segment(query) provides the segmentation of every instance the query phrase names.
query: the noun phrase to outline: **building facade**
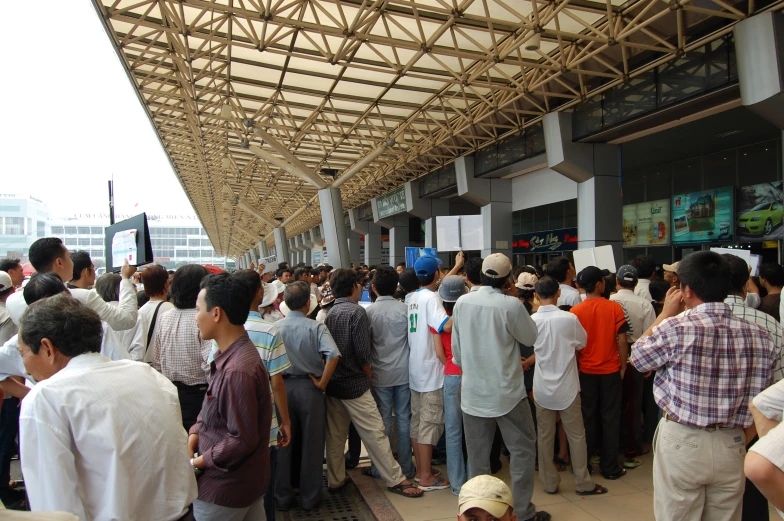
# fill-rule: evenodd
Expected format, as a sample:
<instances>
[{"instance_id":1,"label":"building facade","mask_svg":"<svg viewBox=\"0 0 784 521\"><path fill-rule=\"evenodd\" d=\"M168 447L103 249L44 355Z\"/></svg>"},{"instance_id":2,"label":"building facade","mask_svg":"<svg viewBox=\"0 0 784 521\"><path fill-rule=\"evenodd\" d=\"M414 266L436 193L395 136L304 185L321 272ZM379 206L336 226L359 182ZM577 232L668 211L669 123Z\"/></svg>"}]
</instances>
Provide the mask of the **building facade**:
<instances>
[{"instance_id":1,"label":"building facade","mask_svg":"<svg viewBox=\"0 0 784 521\"><path fill-rule=\"evenodd\" d=\"M26 258L30 245L39 238L46 236L50 212L43 202L29 195L11 194L0 194L0 257L7 257Z\"/></svg>"}]
</instances>

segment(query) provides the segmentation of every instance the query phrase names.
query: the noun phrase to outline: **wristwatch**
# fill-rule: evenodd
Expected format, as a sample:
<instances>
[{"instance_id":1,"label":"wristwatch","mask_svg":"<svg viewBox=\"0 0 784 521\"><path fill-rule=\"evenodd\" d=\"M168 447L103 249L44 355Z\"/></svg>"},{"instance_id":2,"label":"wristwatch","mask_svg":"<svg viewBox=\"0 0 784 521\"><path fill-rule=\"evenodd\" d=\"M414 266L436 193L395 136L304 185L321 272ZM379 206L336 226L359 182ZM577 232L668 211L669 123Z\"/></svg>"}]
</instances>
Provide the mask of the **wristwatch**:
<instances>
[{"instance_id":1,"label":"wristwatch","mask_svg":"<svg viewBox=\"0 0 784 521\"><path fill-rule=\"evenodd\" d=\"M197 453L195 453L193 458L190 459L190 464L192 467L196 476L199 476L202 472L202 470L195 467L194 462L195 458L196 458L200 455Z\"/></svg>"}]
</instances>

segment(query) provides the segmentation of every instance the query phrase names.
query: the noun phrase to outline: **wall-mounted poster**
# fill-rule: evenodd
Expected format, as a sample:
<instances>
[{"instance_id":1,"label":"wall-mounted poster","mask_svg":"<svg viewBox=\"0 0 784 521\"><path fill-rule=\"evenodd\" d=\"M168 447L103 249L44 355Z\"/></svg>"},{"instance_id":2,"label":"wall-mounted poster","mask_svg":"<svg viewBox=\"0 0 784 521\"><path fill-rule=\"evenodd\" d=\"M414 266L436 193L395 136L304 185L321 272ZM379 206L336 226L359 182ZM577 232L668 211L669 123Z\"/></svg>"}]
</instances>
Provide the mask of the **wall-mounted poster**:
<instances>
[{"instance_id":1,"label":"wall-mounted poster","mask_svg":"<svg viewBox=\"0 0 784 521\"><path fill-rule=\"evenodd\" d=\"M666 199L623 206L623 225L624 247L670 245L671 239L670 200Z\"/></svg>"},{"instance_id":2,"label":"wall-mounted poster","mask_svg":"<svg viewBox=\"0 0 784 521\"><path fill-rule=\"evenodd\" d=\"M733 242L734 233L733 202L734 189L730 187L677 195L672 197L672 220L673 244L703 243L716 242Z\"/></svg>"},{"instance_id":3,"label":"wall-mounted poster","mask_svg":"<svg viewBox=\"0 0 784 521\"><path fill-rule=\"evenodd\" d=\"M737 233L739 242L754 241L776 240L784 238L784 226L781 226L784 221L784 193L782 189L782 181L773 182L741 187L738 191L737 210Z\"/></svg>"}]
</instances>

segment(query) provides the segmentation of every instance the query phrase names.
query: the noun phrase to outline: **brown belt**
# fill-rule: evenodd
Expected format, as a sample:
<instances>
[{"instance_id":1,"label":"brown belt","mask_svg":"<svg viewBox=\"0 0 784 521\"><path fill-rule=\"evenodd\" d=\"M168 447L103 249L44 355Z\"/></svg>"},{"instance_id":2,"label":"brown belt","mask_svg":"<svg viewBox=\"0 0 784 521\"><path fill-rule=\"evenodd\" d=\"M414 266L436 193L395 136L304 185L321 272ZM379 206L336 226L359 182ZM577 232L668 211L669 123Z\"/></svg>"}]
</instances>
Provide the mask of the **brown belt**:
<instances>
[{"instance_id":1,"label":"brown belt","mask_svg":"<svg viewBox=\"0 0 784 521\"><path fill-rule=\"evenodd\" d=\"M699 430L703 430L711 432L722 429L722 430L729 429L734 429L734 427L729 427L723 426L719 424L714 424L707 426L696 426L679 421L671 416L667 413L663 411L662 416L665 420L683 425L690 428Z\"/></svg>"}]
</instances>

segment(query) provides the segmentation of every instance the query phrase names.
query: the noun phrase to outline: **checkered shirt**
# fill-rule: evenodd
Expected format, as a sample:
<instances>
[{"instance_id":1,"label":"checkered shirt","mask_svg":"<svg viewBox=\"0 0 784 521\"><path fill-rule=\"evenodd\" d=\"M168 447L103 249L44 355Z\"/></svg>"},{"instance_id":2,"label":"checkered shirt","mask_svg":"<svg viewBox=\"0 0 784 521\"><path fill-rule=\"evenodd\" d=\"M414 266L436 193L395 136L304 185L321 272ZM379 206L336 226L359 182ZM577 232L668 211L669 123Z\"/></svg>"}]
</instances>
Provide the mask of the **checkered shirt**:
<instances>
[{"instance_id":1,"label":"checkered shirt","mask_svg":"<svg viewBox=\"0 0 784 521\"><path fill-rule=\"evenodd\" d=\"M337 367L327 387L326 394L341 399L353 399L362 396L370 387L370 382L363 370L364 366L371 364L371 341L370 322L364 309L352 300L348 298L338 298L328 313L325 323L340 352L340 359Z\"/></svg>"},{"instance_id":2,"label":"checkered shirt","mask_svg":"<svg viewBox=\"0 0 784 521\"><path fill-rule=\"evenodd\" d=\"M744 299L733 295L724 300L735 316L759 325L767 330L776 354L776 364L773 377L775 381L781 381L784 377L784 370L781 366L782 348L782 333L781 324L771 316L754 308L747 306Z\"/></svg>"},{"instance_id":3,"label":"checkered shirt","mask_svg":"<svg viewBox=\"0 0 784 521\"><path fill-rule=\"evenodd\" d=\"M726 303L705 303L674 317L665 320L653 330L652 335L640 338L634 345L632 351L632 362L639 371L657 371L654 383L654 396L658 405L678 422L695 427L721 426L731 428L748 428L753 422L748 406L749 401L770 384L777 356L767 330L758 325L734 316Z\"/></svg>"},{"instance_id":4,"label":"checkered shirt","mask_svg":"<svg viewBox=\"0 0 784 521\"><path fill-rule=\"evenodd\" d=\"M197 309L179 309L175 308L164 313L159 318L160 327L156 327L155 335L152 340L153 352L151 365L172 382L180 382L188 386L207 384L210 373L209 357L211 350L211 342L202 339L196 323Z\"/></svg>"}]
</instances>

